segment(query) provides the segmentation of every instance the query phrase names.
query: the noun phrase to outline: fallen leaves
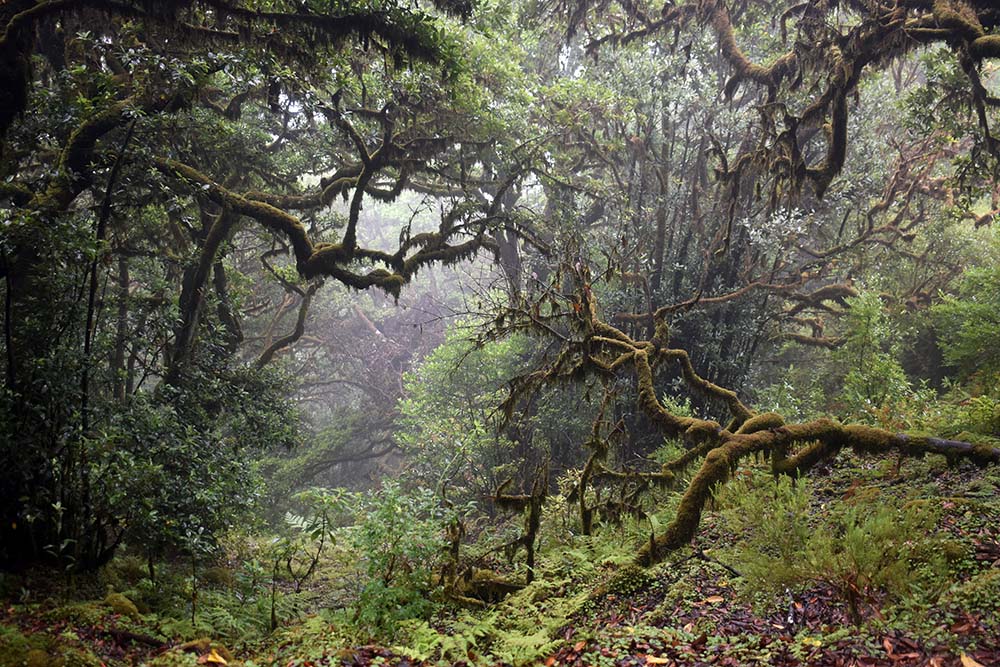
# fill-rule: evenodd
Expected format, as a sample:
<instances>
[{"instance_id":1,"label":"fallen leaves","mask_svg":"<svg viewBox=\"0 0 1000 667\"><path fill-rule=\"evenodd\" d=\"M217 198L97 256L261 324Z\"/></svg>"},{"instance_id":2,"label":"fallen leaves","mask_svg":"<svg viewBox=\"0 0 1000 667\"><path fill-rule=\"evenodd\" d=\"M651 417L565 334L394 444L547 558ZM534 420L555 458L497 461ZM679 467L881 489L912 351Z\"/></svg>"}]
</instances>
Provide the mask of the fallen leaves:
<instances>
[{"instance_id":1,"label":"fallen leaves","mask_svg":"<svg viewBox=\"0 0 1000 667\"><path fill-rule=\"evenodd\" d=\"M725 597L718 595L712 595L707 597L702 600L695 603L693 603L697 605L714 604L712 605L719 604L725 601Z\"/></svg>"},{"instance_id":2,"label":"fallen leaves","mask_svg":"<svg viewBox=\"0 0 1000 667\"><path fill-rule=\"evenodd\" d=\"M198 664L215 665L228 665L227 660L218 653L214 648L208 653L200 656L197 660Z\"/></svg>"},{"instance_id":3,"label":"fallen leaves","mask_svg":"<svg viewBox=\"0 0 1000 667\"><path fill-rule=\"evenodd\" d=\"M966 654L962 653L960 657L962 667L985 667L983 664L977 661Z\"/></svg>"}]
</instances>

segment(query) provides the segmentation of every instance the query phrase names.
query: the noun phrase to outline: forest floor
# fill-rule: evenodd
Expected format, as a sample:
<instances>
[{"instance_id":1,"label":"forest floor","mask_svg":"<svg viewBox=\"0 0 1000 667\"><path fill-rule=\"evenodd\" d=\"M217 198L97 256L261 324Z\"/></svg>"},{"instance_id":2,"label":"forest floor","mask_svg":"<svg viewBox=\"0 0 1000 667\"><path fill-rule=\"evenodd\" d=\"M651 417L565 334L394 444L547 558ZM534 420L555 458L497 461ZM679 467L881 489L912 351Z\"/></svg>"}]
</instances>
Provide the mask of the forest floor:
<instances>
[{"instance_id":1,"label":"forest floor","mask_svg":"<svg viewBox=\"0 0 1000 667\"><path fill-rule=\"evenodd\" d=\"M219 589L206 589L199 602L207 620L196 626L98 589L96 583L71 588L63 578L23 577L15 590L6 580L6 601L0 611L0 666L55 667L230 665L290 667L396 665L408 667L443 665L699 666L704 665L963 667L1000 666L1000 474L917 463L915 469L862 466L856 460L828 468L809 482L809 491L786 490L792 500L768 509L770 492L735 489L707 514L693 547L646 571L630 565L636 536L573 539L547 545L542 551L535 583L482 609L461 609L444 605L429 619L403 623L394 635L377 643L345 628L345 616L319 610L330 594L329 579L321 575L298 607L282 607L281 627L275 632L252 632L210 607L237 584L218 571ZM836 534L832 561L824 554L830 543L788 535L799 551L781 552L806 564L789 574L765 572L771 562L749 553L788 528L781 513L801 512L791 519L808 527L808 536L844 529L843 517L832 521L825 515L845 505L861 510L849 516L853 525L869 527L880 506L935 508L933 532L923 535L897 535L896 551L878 548L892 530L866 529L853 546L843 546L859 535ZM746 520L759 521L761 516L774 523L772 533L748 531ZM122 573L98 583L108 588L121 581ZM905 521L892 529L905 532L915 526Z\"/></svg>"}]
</instances>

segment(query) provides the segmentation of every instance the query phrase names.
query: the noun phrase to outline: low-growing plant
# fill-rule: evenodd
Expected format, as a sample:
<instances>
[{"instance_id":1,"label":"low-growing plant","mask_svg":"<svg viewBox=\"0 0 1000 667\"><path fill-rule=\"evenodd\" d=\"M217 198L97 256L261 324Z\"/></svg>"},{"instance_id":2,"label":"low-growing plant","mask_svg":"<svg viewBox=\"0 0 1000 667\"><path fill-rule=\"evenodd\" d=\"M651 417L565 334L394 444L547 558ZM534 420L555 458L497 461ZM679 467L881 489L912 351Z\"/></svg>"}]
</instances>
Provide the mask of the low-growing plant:
<instances>
[{"instance_id":1,"label":"low-growing plant","mask_svg":"<svg viewBox=\"0 0 1000 667\"><path fill-rule=\"evenodd\" d=\"M811 522L806 518L817 504L807 485L782 478L773 484L742 480L735 483L725 492L726 518L744 539L735 550L746 589L774 593L818 583L830 586L840 593L854 624L862 623L864 606L921 594L931 601L940 594L947 582L947 561L941 549L935 548L939 540L933 533L939 518L931 504L904 504L884 497L880 503L839 504L826 508L826 515L820 514Z\"/></svg>"},{"instance_id":2,"label":"low-growing plant","mask_svg":"<svg viewBox=\"0 0 1000 667\"><path fill-rule=\"evenodd\" d=\"M290 512L286 513L285 521L290 532L276 537L272 540L268 554L270 564L270 627L272 631L278 627L278 615L279 579L284 577L291 581L295 593L301 592L303 584L314 574L324 553L324 548L334 541L338 524L344 523L350 507L357 503L357 496L342 489L329 490L320 488L314 488L296 494L293 500L305 509L300 513Z\"/></svg>"}]
</instances>

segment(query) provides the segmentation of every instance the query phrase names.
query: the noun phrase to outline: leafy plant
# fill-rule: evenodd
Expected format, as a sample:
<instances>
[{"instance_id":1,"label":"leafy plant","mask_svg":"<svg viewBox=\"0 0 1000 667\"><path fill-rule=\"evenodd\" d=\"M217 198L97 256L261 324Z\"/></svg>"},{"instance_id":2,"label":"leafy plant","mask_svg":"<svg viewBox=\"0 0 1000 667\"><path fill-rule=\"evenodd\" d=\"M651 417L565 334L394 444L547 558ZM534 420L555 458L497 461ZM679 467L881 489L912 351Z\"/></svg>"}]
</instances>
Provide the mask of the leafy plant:
<instances>
[{"instance_id":1,"label":"leafy plant","mask_svg":"<svg viewBox=\"0 0 1000 667\"><path fill-rule=\"evenodd\" d=\"M846 323L847 331L844 343L835 355L847 370L843 380L842 397L850 413L854 416L871 419L878 410L909 395L911 391L910 383L898 359L898 337L878 295L871 291L867 291L849 300L850 308L847 313Z\"/></svg>"},{"instance_id":2,"label":"leafy plant","mask_svg":"<svg viewBox=\"0 0 1000 667\"><path fill-rule=\"evenodd\" d=\"M272 563L270 591L270 630L276 629L278 624L277 604L279 576L285 575L292 580L295 593L299 593L304 583L312 576L320 562L325 547L334 540L338 523L342 522L350 506L356 502L356 496L342 489L332 490L313 488L295 495L293 500L306 508L306 514L286 513L286 522L293 532L273 539L268 555Z\"/></svg>"},{"instance_id":3,"label":"leafy plant","mask_svg":"<svg viewBox=\"0 0 1000 667\"><path fill-rule=\"evenodd\" d=\"M364 583L355 608L354 620L358 626L376 635L390 637L397 632L399 622L406 619L425 618L435 607L431 594L437 586L433 575L445 552L444 530L448 517L435 494L427 489L406 492L397 482L386 481L378 491L374 492L360 508L357 524L350 529L350 537L359 556Z\"/></svg>"},{"instance_id":4,"label":"leafy plant","mask_svg":"<svg viewBox=\"0 0 1000 667\"><path fill-rule=\"evenodd\" d=\"M963 276L957 294L944 297L943 302L934 306L932 312L945 357L947 361L957 366L965 376L980 374L988 384L989 376L1000 373L1000 270L994 262L985 266L970 269ZM1000 245L994 240L992 255Z\"/></svg>"},{"instance_id":5,"label":"leafy plant","mask_svg":"<svg viewBox=\"0 0 1000 667\"><path fill-rule=\"evenodd\" d=\"M936 599L946 581L947 563L933 534L938 517L927 504L900 504L883 500L878 503L839 504L826 516L813 521L808 519L817 503L804 482L797 485L786 479L780 479L774 484L755 485L747 481L736 482L725 492L726 518L739 531L744 541L735 549L747 589L777 593L787 588L799 589L811 583L826 584L838 591L855 623L862 623L864 606L914 595L923 595L930 600Z\"/></svg>"}]
</instances>

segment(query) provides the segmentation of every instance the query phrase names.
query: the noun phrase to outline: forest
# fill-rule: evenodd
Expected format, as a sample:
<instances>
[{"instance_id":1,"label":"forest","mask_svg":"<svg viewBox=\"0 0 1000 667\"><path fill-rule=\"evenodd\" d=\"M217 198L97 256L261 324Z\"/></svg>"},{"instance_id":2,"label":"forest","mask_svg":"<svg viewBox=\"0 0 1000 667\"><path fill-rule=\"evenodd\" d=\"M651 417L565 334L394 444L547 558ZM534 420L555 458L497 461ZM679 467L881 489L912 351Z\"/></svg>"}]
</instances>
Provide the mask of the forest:
<instances>
[{"instance_id":1,"label":"forest","mask_svg":"<svg viewBox=\"0 0 1000 667\"><path fill-rule=\"evenodd\" d=\"M671 666L987 667L1000 664L1000 62L1000 4L987 0L0 0L0 667Z\"/></svg>"}]
</instances>

